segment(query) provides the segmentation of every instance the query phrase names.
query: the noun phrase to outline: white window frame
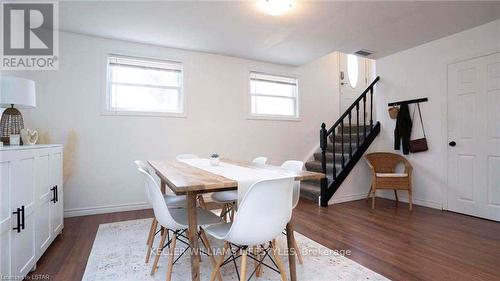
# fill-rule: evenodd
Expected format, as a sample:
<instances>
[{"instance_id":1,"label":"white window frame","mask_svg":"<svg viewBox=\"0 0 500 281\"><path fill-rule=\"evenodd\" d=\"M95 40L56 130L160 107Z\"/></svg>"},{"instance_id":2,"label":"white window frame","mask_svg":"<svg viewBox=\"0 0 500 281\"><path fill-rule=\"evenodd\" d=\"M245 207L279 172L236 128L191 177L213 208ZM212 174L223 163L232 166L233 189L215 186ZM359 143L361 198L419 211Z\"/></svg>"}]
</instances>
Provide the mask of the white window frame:
<instances>
[{"instance_id":1,"label":"white window frame","mask_svg":"<svg viewBox=\"0 0 500 281\"><path fill-rule=\"evenodd\" d=\"M270 120L293 121L300 121L300 109L299 104L300 99L299 90L299 77L292 75L285 74L279 73L274 73L252 70L250 70L248 78L248 89L249 93L248 98L248 119L261 120ZM271 95L252 93L251 80L252 82L252 74L258 74L279 77L289 79L294 79L296 82L296 88L295 97L287 97L276 95ZM281 115L265 114L254 114L252 111L252 97L254 96L277 97L281 98L290 99L294 100L295 108L295 114L292 116Z\"/></svg>"},{"instance_id":2,"label":"white window frame","mask_svg":"<svg viewBox=\"0 0 500 281\"><path fill-rule=\"evenodd\" d=\"M121 116L141 116L164 117L186 117L186 99L185 70L182 61L150 58L139 56L132 56L113 53L109 53L105 55L105 72L104 91L102 115ZM179 66L181 71L179 87L164 86L166 87L179 89L180 101L180 111L178 112L143 111L116 110L111 107L111 73L109 65L110 59L115 57L145 61L149 61L155 63L175 64Z\"/></svg>"}]
</instances>

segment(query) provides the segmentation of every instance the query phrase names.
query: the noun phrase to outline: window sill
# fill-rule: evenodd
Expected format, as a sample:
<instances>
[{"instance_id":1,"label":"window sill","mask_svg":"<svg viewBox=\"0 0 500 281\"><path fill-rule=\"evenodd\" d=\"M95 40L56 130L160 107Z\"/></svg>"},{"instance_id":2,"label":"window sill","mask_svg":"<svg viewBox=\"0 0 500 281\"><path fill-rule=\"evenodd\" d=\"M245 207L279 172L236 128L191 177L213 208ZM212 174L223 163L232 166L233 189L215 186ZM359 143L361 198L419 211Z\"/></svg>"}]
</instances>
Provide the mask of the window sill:
<instances>
[{"instance_id":1,"label":"window sill","mask_svg":"<svg viewBox=\"0 0 500 281\"><path fill-rule=\"evenodd\" d=\"M141 117L153 117L174 118L187 118L187 114L185 112L181 113L170 113L164 112L166 113L158 112L144 112L122 111L103 111L105 112L101 112L101 116L110 116Z\"/></svg>"},{"instance_id":2,"label":"window sill","mask_svg":"<svg viewBox=\"0 0 500 281\"><path fill-rule=\"evenodd\" d=\"M287 117L269 116L256 116L252 115L245 118L248 120L255 120L274 121L280 121L297 122L301 122L301 119L298 117Z\"/></svg>"}]
</instances>

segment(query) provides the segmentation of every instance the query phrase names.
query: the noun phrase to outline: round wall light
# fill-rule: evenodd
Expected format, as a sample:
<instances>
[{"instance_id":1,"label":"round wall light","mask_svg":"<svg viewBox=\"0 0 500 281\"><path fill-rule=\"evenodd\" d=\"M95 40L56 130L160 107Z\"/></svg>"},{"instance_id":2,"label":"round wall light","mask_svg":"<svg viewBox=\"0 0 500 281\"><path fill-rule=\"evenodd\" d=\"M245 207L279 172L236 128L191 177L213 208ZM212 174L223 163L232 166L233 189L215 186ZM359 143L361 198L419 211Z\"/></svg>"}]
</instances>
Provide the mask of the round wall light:
<instances>
[{"instance_id":1,"label":"round wall light","mask_svg":"<svg viewBox=\"0 0 500 281\"><path fill-rule=\"evenodd\" d=\"M259 8L268 14L272 16L277 16L282 15L289 11L294 5L294 1L292 0L258 0L257 4Z\"/></svg>"}]
</instances>

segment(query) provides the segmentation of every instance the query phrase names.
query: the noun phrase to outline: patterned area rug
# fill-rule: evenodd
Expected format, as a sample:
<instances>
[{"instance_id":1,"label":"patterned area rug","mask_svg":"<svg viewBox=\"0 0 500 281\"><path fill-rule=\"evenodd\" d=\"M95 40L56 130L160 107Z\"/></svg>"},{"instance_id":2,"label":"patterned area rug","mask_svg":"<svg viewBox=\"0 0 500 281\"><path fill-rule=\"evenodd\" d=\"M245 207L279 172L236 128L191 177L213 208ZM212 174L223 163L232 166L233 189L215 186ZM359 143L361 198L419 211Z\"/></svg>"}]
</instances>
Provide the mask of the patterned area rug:
<instances>
[{"instance_id":1,"label":"patterned area rug","mask_svg":"<svg viewBox=\"0 0 500 281\"><path fill-rule=\"evenodd\" d=\"M152 219L141 219L100 225L91 252L83 278L84 281L111 281L165 280L167 262L168 258L167 254L162 255L159 262L159 268L155 275L151 277L150 272L154 256L147 265L144 260L146 253L146 240L150 225ZM362 280L389 280L384 277L360 265L344 256L321 245L296 232L296 239L300 249L304 254L304 265L297 265L298 280L305 281ZM189 256L185 255L173 266L172 281L183 281L190 280L190 265ZM228 264L221 269L224 281L238 280L234 264ZM201 280L208 280L212 269L211 262L207 256L202 256L201 269ZM252 280L268 281L273 280L280 280L280 275L264 266L262 277L257 278L253 276ZM277 240L278 245L282 250L286 244L285 235ZM283 251L281 255L288 275L288 259ZM253 261L248 259L248 277L254 269ZM212 247L221 247L222 242L211 239ZM177 243L178 247L184 247L182 243ZM155 245L159 242L159 237L156 238Z\"/></svg>"}]
</instances>

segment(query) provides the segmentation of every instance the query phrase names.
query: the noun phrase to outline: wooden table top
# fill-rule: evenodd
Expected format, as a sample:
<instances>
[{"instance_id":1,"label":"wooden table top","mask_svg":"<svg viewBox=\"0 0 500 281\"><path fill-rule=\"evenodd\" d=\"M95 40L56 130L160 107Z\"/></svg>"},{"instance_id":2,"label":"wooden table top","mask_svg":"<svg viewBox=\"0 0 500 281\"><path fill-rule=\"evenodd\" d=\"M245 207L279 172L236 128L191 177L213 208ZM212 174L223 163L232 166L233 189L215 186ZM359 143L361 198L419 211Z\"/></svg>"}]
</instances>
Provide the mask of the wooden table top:
<instances>
[{"instance_id":1,"label":"wooden table top","mask_svg":"<svg viewBox=\"0 0 500 281\"><path fill-rule=\"evenodd\" d=\"M148 162L160 178L175 194L180 195L191 193L206 193L227 190L235 190L238 186L238 182L234 180L200 169L183 162L175 160L152 160ZM249 168L276 170L282 170L279 166L265 165L248 162L235 161L226 159L222 159L223 162ZM295 178L296 181L313 180L319 180L325 177L325 174L306 171L299 171Z\"/></svg>"}]
</instances>

